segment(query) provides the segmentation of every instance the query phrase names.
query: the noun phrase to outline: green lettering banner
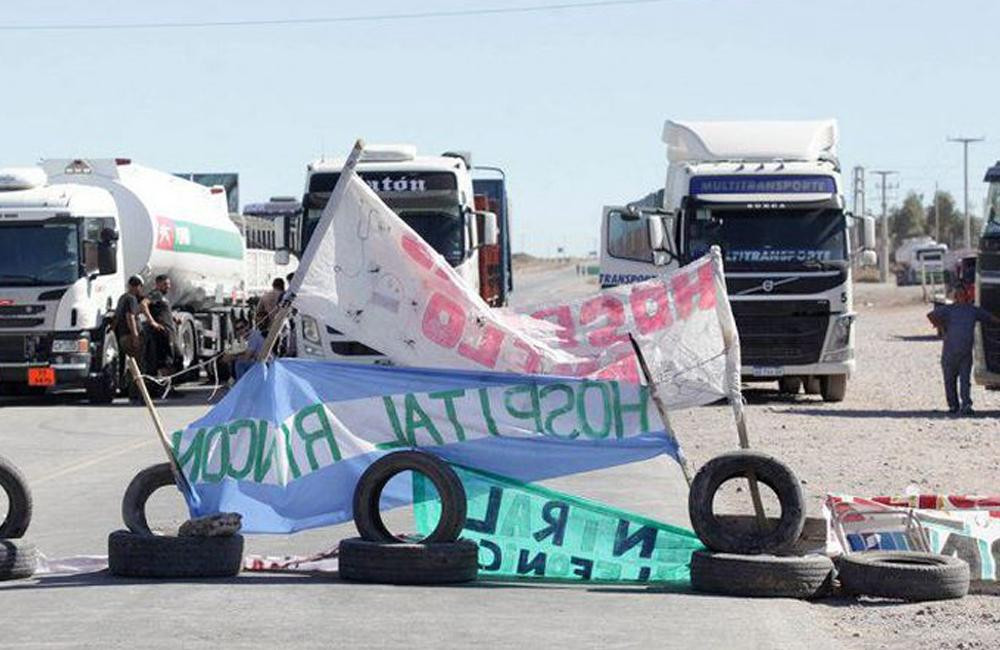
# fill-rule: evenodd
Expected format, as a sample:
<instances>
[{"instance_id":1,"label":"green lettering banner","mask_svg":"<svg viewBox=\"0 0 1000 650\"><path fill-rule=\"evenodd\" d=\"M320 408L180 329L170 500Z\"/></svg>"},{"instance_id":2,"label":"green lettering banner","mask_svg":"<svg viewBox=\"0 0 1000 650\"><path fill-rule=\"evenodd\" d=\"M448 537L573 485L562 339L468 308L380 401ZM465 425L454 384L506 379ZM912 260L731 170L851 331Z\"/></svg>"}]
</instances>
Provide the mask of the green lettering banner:
<instances>
[{"instance_id":1,"label":"green lettering banner","mask_svg":"<svg viewBox=\"0 0 1000 650\"><path fill-rule=\"evenodd\" d=\"M688 584L690 558L693 552L704 548L693 532L599 503L465 467L453 466L465 486L468 502L467 522L462 537L479 543L480 576L498 579L536 579L595 582L659 583ZM428 535L440 517L440 502L435 498L433 485L422 475L414 473L414 512L419 535Z\"/></svg>"}]
</instances>

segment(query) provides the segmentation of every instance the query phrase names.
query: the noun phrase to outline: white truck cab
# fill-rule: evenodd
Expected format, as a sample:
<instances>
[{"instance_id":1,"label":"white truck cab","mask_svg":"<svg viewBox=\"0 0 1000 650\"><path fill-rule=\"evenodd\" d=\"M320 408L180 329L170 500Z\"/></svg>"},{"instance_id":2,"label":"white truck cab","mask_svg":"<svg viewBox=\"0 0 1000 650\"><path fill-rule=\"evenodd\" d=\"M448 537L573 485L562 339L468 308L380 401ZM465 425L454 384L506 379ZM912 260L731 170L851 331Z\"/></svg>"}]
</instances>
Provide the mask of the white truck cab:
<instances>
[{"instance_id":1,"label":"white truck cab","mask_svg":"<svg viewBox=\"0 0 1000 650\"><path fill-rule=\"evenodd\" d=\"M728 293L740 335L744 380L778 380L782 392L798 392L801 385L833 402L843 399L854 365L853 305L849 227L836 152L837 128L834 120L799 122L666 122L662 138L667 145L669 165L664 190L630 206L605 208L602 226L601 285L605 287L655 276L704 255L715 244L723 250ZM861 238L863 249L874 246L874 222L866 218Z\"/></svg>"},{"instance_id":2,"label":"white truck cab","mask_svg":"<svg viewBox=\"0 0 1000 650\"><path fill-rule=\"evenodd\" d=\"M445 153L439 156L419 156L414 145L366 145L355 171L400 218L412 228L450 264L466 284L499 306L505 303L510 286L509 277L510 261L507 204L502 171L490 168L492 172L499 172L501 178L486 179L478 197L468 153ZM379 352L351 339L308 314L298 314L296 324L298 356L309 358L321 358L364 363L388 363L387 359ZM305 250L345 164L345 159L315 161L307 166L301 227L289 220L287 244L292 253L300 254ZM477 210L477 198L486 207L493 211Z\"/></svg>"}]
</instances>

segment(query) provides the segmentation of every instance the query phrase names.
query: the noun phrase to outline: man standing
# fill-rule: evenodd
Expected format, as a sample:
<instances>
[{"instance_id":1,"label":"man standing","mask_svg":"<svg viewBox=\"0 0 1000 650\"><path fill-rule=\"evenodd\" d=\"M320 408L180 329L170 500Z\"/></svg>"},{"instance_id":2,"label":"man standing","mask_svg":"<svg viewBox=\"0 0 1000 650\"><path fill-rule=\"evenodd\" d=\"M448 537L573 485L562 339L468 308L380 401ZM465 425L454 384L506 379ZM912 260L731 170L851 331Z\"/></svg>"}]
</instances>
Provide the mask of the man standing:
<instances>
[{"instance_id":1,"label":"man standing","mask_svg":"<svg viewBox=\"0 0 1000 650\"><path fill-rule=\"evenodd\" d=\"M256 322L265 328L269 326L270 320L277 308L284 293L286 288L284 279L280 278L275 278L272 283L272 290L261 296L256 311Z\"/></svg>"},{"instance_id":2,"label":"man standing","mask_svg":"<svg viewBox=\"0 0 1000 650\"><path fill-rule=\"evenodd\" d=\"M118 344L119 356L119 373L125 373L125 356L131 356L140 360L141 342L139 326L140 302L142 298L142 290L143 282L141 277L134 275L129 278L126 292L119 298L112 321L112 328ZM126 377L126 383L130 381Z\"/></svg>"},{"instance_id":3,"label":"man standing","mask_svg":"<svg viewBox=\"0 0 1000 650\"><path fill-rule=\"evenodd\" d=\"M165 273L155 277L155 288L148 296L148 307L151 320L150 324L149 359L150 366L148 370L155 373L165 368L171 373L175 365L176 335L176 327L170 302L167 296L171 288L171 280Z\"/></svg>"},{"instance_id":4,"label":"man standing","mask_svg":"<svg viewBox=\"0 0 1000 650\"><path fill-rule=\"evenodd\" d=\"M976 323L1000 323L1000 319L972 303L971 293L964 284L960 284L955 290L955 302L950 305L939 305L927 316L932 324L943 332L943 342L941 362L949 413L954 414L973 415L971 392L972 353ZM961 398L960 400L956 384L960 384Z\"/></svg>"}]
</instances>

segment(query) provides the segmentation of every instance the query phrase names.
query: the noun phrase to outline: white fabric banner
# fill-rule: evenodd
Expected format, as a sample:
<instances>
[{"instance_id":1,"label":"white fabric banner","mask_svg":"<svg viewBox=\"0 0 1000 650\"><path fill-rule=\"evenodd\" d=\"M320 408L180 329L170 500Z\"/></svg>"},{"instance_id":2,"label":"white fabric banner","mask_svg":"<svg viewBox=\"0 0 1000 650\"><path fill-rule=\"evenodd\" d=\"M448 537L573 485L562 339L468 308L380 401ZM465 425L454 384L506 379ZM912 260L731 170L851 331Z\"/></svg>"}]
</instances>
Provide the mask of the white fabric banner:
<instances>
[{"instance_id":1,"label":"white fabric banner","mask_svg":"<svg viewBox=\"0 0 1000 650\"><path fill-rule=\"evenodd\" d=\"M642 347L667 408L695 406L728 397L734 352L738 374L738 338L726 325L732 321L722 277L722 263L718 250L668 275L645 282L613 288L576 301L538 306L524 315L490 308L476 292L466 287L451 266L402 220L353 172L342 178L328 204L296 278L294 305L305 314L386 355L394 363L407 366L440 367L639 381L638 365L627 335L631 332Z\"/></svg>"}]
</instances>

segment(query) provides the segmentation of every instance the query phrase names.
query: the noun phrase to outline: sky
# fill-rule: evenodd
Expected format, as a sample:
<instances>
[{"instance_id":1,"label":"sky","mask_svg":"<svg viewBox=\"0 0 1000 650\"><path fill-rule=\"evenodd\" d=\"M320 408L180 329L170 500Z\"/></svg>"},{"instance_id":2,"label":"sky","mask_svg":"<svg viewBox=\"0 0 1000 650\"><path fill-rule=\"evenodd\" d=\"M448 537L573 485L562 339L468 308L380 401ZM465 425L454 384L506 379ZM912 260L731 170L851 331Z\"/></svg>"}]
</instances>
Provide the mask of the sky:
<instances>
[{"instance_id":1,"label":"sky","mask_svg":"<svg viewBox=\"0 0 1000 650\"><path fill-rule=\"evenodd\" d=\"M602 206L630 201L663 186L666 170L665 147L660 138L665 119L839 119L845 184L854 165L900 171L889 199L900 201L911 188L930 200L936 182L962 200L962 151L947 136L986 136L969 151L970 209L980 215L985 191L983 171L1000 157L1000 3L993 1L887 1L671 0L522 13L280 25L82 30L23 30L16 26L194 22L349 17L559 4L559 0L424 0L418 5L400 0L264 2L260 1L74 2L4 0L0 23L1 60L0 166L23 166L47 157L127 157L165 171L239 172L241 203L302 193L308 161L346 154L358 136L369 142L410 142L429 155L449 150L471 150L475 163L502 166L509 177L514 249L547 256L561 246L574 255L596 249ZM877 211L876 178L870 176L868 207Z\"/></svg>"}]
</instances>

